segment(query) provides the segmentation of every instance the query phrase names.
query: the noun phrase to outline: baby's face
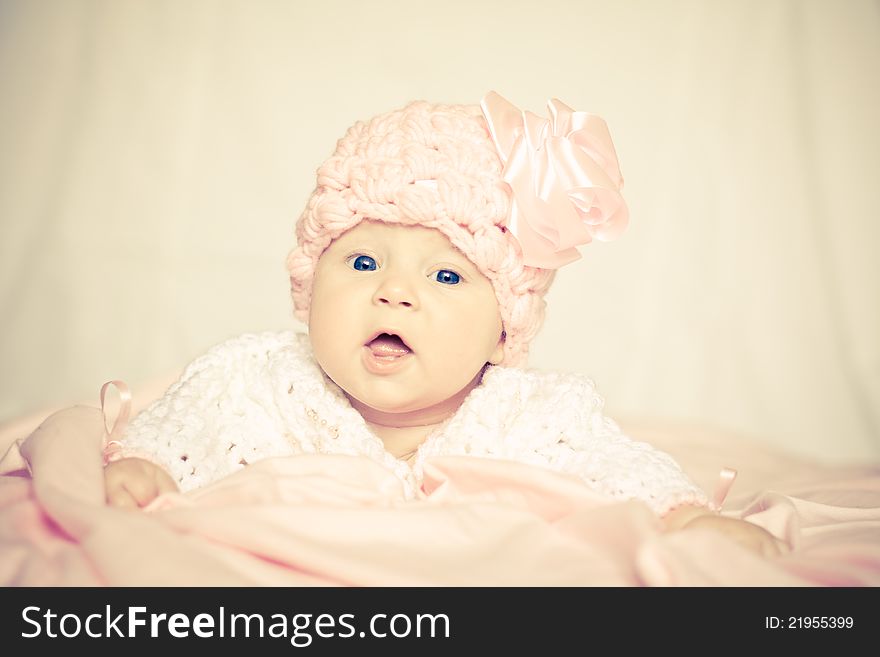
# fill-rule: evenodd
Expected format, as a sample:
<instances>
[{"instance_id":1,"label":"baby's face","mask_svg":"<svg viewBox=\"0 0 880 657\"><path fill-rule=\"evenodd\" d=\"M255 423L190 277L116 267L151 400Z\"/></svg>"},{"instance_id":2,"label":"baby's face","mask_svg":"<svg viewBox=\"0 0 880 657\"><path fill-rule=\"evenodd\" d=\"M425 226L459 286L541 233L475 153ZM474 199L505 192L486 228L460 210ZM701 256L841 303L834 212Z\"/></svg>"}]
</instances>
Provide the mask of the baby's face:
<instances>
[{"instance_id":1,"label":"baby's face","mask_svg":"<svg viewBox=\"0 0 880 657\"><path fill-rule=\"evenodd\" d=\"M502 323L492 284L439 230L424 227L395 225L365 220L333 242L321 256L315 273L309 319L309 332L316 359L327 374L351 397L374 410L385 413L408 413L444 404L469 387L487 362L500 363L503 354Z\"/></svg>"}]
</instances>

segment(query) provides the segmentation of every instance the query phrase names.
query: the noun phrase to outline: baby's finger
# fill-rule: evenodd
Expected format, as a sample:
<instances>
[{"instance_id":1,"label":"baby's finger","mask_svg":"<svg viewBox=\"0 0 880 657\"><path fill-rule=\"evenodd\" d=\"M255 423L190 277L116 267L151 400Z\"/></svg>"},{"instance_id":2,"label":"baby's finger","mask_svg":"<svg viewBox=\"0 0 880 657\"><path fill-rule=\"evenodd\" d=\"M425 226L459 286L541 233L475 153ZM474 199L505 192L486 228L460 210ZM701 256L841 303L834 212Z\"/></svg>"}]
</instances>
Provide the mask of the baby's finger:
<instances>
[{"instance_id":1,"label":"baby's finger","mask_svg":"<svg viewBox=\"0 0 880 657\"><path fill-rule=\"evenodd\" d=\"M769 552L769 556L781 556L790 552L790 549L787 543L773 536L771 536L769 541L766 542L765 549Z\"/></svg>"},{"instance_id":2,"label":"baby's finger","mask_svg":"<svg viewBox=\"0 0 880 657\"><path fill-rule=\"evenodd\" d=\"M136 501L124 487L120 486L108 486L106 492L106 500L108 505L121 508L132 509L137 509L138 505Z\"/></svg>"},{"instance_id":3,"label":"baby's finger","mask_svg":"<svg viewBox=\"0 0 880 657\"><path fill-rule=\"evenodd\" d=\"M145 476L127 479L123 485L126 490L134 501L137 507L141 507L145 506L158 496L159 492L156 482L152 478Z\"/></svg>"},{"instance_id":4,"label":"baby's finger","mask_svg":"<svg viewBox=\"0 0 880 657\"><path fill-rule=\"evenodd\" d=\"M158 494L173 492L178 492L178 487L172 478L163 470L158 469L155 477Z\"/></svg>"}]
</instances>

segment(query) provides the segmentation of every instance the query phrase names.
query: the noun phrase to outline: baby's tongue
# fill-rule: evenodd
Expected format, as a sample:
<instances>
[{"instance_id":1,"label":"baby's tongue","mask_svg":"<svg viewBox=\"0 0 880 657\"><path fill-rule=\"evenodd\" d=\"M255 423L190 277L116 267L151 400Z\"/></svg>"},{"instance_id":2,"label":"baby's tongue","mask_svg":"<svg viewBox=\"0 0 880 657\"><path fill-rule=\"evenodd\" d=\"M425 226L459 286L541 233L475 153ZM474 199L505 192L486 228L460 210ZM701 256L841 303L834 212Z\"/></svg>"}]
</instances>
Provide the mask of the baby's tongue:
<instances>
[{"instance_id":1,"label":"baby's tongue","mask_svg":"<svg viewBox=\"0 0 880 657\"><path fill-rule=\"evenodd\" d=\"M410 352L410 349L406 347L401 338L395 335L381 334L371 341L368 345L374 355L390 357L404 355Z\"/></svg>"}]
</instances>

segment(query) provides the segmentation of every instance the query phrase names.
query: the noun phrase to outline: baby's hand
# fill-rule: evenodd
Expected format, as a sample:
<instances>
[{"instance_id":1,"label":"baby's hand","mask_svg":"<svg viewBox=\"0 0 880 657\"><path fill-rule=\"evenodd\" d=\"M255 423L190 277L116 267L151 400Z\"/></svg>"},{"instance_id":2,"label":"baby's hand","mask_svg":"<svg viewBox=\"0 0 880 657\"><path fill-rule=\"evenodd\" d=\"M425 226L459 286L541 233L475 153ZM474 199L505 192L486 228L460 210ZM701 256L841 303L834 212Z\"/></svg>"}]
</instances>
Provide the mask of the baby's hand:
<instances>
[{"instance_id":1,"label":"baby's hand","mask_svg":"<svg viewBox=\"0 0 880 657\"><path fill-rule=\"evenodd\" d=\"M761 527L744 520L712 514L706 514L695 517L684 525L683 529L693 529L697 528L708 529L719 532L748 549L765 557L776 557L789 551L788 546Z\"/></svg>"},{"instance_id":2,"label":"baby's hand","mask_svg":"<svg viewBox=\"0 0 880 657\"><path fill-rule=\"evenodd\" d=\"M107 465L104 470L106 497L107 503L112 506L136 509L147 505L160 494L167 492L175 492L179 489L169 475L160 467L148 461L138 458L124 458Z\"/></svg>"},{"instance_id":3,"label":"baby's hand","mask_svg":"<svg viewBox=\"0 0 880 657\"><path fill-rule=\"evenodd\" d=\"M667 528L672 530L689 529L707 529L721 533L753 552L766 557L778 556L789 551L788 545L775 537L762 527L744 520L718 515L701 508L686 507L672 512L666 519Z\"/></svg>"}]
</instances>

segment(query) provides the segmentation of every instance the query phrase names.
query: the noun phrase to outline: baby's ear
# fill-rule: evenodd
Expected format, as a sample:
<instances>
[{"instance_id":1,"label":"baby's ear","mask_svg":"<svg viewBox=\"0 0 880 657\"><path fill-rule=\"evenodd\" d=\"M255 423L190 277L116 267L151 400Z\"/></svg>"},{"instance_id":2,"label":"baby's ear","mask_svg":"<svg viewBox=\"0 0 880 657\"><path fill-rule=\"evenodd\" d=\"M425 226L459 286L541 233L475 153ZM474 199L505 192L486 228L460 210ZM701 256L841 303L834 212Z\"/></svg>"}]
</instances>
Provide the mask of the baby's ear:
<instances>
[{"instance_id":1,"label":"baby's ear","mask_svg":"<svg viewBox=\"0 0 880 657\"><path fill-rule=\"evenodd\" d=\"M488 361L491 365L497 365L503 360L504 356L504 346L506 338L506 332L502 331L501 335L497 344L493 352Z\"/></svg>"}]
</instances>

